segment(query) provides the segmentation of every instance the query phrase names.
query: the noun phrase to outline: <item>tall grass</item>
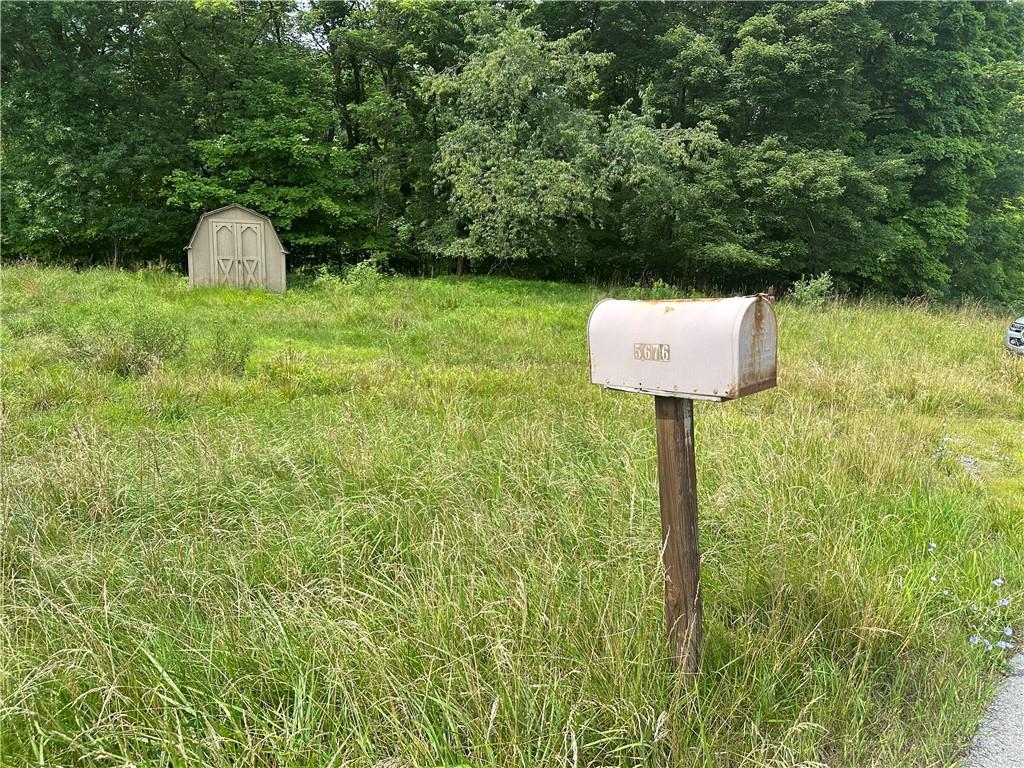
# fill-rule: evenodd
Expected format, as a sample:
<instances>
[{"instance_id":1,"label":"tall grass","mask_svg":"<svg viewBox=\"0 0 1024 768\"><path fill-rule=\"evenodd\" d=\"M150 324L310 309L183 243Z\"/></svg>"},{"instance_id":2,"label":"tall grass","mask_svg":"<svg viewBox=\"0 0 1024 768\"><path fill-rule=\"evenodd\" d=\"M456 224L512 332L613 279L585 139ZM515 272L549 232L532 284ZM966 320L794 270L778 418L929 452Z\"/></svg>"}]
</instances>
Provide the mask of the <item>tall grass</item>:
<instances>
[{"instance_id":1,"label":"tall grass","mask_svg":"<svg viewBox=\"0 0 1024 768\"><path fill-rule=\"evenodd\" d=\"M384 280L372 292L325 284L277 295L186 288L180 277L14 267L3 270L3 520L0 580L0 763L13 765L334 766L944 766L953 764L969 738L1006 656L967 641L1024 624L1024 365L999 348L1006 317L872 302L780 307L780 387L731 404L696 405L706 649L701 676L672 678L665 662L652 401L588 385L584 327L599 289L498 280ZM119 327L129 304L146 316L175 319L189 330L186 347L130 375L83 355L67 341L71 331Z\"/></svg>"}]
</instances>

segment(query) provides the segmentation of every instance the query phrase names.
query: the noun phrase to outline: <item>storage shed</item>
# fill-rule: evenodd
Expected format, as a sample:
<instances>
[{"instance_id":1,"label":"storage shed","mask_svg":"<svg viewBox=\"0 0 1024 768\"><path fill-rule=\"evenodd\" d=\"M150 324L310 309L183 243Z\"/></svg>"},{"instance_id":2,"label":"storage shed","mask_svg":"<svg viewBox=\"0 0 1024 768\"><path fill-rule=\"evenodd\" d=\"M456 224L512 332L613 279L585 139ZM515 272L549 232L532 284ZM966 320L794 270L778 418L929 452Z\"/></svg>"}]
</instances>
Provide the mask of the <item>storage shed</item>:
<instances>
[{"instance_id":1,"label":"storage shed","mask_svg":"<svg viewBox=\"0 0 1024 768\"><path fill-rule=\"evenodd\" d=\"M232 204L202 214L186 249L187 253L189 282L190 287L214 285L231 286L242 288L263 288L276 292L284 292L286 288L285 259L287 253L267 216L238 204Z\"/></svg>"}]
</instances>

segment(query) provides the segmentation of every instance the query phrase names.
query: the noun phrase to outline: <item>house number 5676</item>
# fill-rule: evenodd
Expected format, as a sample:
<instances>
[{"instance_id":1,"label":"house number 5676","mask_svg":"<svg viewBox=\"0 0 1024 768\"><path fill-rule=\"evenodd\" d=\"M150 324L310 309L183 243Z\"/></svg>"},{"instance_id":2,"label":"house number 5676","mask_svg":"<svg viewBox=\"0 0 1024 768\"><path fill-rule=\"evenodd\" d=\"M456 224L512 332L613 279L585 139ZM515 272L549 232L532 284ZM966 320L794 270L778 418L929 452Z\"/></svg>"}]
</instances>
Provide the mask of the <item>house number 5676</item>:
<instances>
[{"instance_id":1,"label":"house number 5676","mask_svg":"<svg viewBox=\"0 0 1024 768\"><path fill-rule=\"evenodd\" d=\"M668 362L670 358L670 348L668 344L634 343L633 348L634 360L650 361Z\"/></svg>"}]
</instances>

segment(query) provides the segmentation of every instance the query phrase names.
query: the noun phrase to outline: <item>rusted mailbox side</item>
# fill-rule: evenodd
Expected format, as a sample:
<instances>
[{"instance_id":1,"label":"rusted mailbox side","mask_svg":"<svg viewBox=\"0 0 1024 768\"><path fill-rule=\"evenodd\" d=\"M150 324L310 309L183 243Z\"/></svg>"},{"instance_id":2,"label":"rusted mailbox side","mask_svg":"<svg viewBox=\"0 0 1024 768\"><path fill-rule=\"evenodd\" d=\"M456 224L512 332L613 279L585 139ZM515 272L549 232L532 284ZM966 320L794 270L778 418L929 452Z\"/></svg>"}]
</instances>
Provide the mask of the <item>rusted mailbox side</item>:
<instances>
[{"instance_id":1,"label":"rusted mailbox side","mask_svg":"<svg viewBox=\"0 0 1024 768\"><path fill-rule=\"evenodd\" d=\"M606 299L595 305L588 323L591 381L607 388L663 396L719 401L733 399L775 386L777 329L773 305L765 295L736 298L659 301L634 301Z\"/></svg>"}]
</instances>

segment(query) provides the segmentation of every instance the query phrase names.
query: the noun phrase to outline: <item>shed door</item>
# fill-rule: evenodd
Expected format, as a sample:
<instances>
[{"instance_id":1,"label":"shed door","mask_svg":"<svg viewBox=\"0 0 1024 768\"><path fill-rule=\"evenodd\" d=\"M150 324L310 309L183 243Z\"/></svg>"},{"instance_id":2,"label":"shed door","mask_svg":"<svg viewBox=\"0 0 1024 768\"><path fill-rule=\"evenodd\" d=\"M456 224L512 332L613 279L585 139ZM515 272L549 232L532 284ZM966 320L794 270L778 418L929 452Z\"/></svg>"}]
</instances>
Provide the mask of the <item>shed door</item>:
<instances>
[{"instance_id":1,"label":"shed door","mask_svg":"<svg viewBox=\"0 0 1024 768\"><path fill-rule=\"evenodd\" d=\"M213 271L216 284L245 288L260 287L265 284L265 258L263 226L262 222L234 222L214 220L211 224Z\"/></svg>"}]
</instances>

